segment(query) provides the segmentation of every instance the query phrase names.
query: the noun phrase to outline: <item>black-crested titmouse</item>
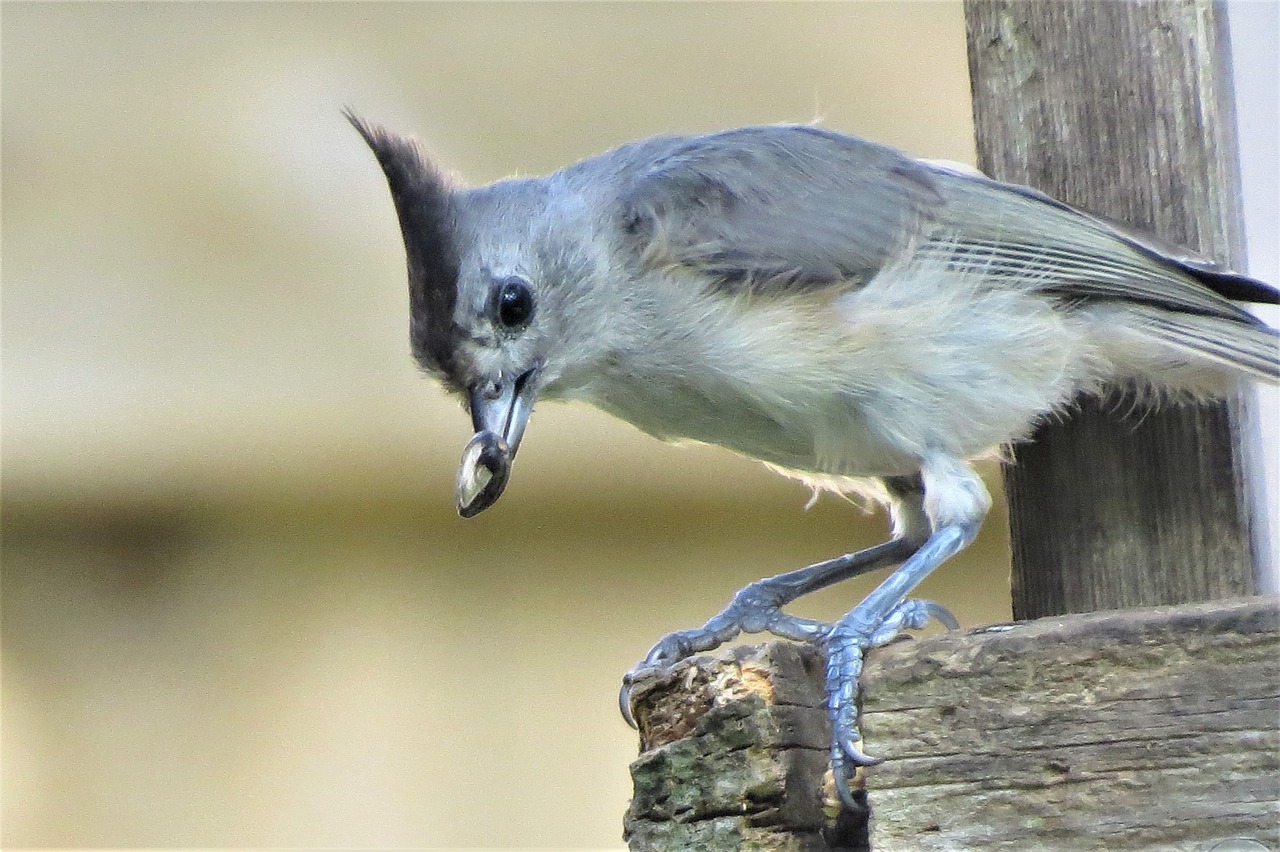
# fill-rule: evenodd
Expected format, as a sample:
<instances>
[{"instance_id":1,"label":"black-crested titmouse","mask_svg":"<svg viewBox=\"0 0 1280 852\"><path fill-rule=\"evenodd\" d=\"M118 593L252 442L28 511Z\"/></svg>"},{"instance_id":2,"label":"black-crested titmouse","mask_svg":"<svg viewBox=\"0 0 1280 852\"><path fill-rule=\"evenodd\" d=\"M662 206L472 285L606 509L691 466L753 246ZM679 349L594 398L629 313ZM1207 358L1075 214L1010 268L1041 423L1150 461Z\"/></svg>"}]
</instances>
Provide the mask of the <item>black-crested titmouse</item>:
<instances>
[{"instance_id":1,"label":"black-crested titmouse","mask_svg":"<svg viewBox=\"0 0 1280 852\"><path fill-rule=\"evenodd\" d=\"M466 518L490 506L501 494L536 398L581 398L663 439L689 439L722 445L818 487L873 495L889 507L894 536L881 545L754 583L701 628L669 634L639 666L663 666L751 631L818 643L826 654L832 766L843 799L852 766L874 761L862 753L854 698L863 651L933 617L954 624L943 608L906 597L929 572L972 541L992 501L968 460L1019 439L1080 395L1122 385L1159 402L1198 399L1231 393L1242 377L1280 381L1280 337L1236 302L1279 302L1276 288L1128 232L1029 189L996 182L966 169L916 160L883 146L810 126L751 127L696 137L666 136L634 142L540 178L511 179L475 188L452 185L409 140L348 114L384 170L400 220L408 263L411 349L423 368L464 399L476 431L464 452L455 499ZM809 591L890 564L899 569L843 619L831 625L784 614L781 607Z\"/></svg>"}]
</instances>

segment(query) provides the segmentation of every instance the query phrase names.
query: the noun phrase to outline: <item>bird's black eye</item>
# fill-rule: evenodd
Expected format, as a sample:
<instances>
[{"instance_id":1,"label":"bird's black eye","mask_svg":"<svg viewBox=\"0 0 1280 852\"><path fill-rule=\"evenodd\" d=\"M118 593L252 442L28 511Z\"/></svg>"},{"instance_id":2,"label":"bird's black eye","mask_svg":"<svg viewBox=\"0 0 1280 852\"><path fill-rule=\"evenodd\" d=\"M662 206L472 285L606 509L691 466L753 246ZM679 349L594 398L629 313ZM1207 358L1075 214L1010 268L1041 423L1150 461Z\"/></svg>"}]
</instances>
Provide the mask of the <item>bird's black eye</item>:
<instances>
[{"instance_id":1,"label":"bird's black eye","mask_svg":"<svg viewBox=\"0 0 1280 852\"><path fill-rule=\"evenodd\" d=\"M498 324L508 330L518 330L527 325L533 315L535 304L534 294L529 283L521 278L513 276L505 279L498 284L495 294L494 315Z\"/></svg>"}]
</instances>

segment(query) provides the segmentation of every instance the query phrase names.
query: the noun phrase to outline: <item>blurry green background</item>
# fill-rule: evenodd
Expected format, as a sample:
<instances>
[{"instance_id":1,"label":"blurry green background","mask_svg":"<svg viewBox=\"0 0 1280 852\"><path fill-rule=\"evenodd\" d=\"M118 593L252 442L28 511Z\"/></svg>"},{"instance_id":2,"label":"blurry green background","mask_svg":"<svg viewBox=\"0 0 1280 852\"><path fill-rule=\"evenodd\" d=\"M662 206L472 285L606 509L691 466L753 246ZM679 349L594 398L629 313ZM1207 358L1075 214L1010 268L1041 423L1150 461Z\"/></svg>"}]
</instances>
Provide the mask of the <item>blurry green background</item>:
<instances>
[{"instance_id":1,"label":"blurry green background","mask_svg":"<svg viewBox=\"0 0 1280 852\"><path fill-rule=\"evenodd\" d=\"M474 182L546 171L640 135L810 119L931 157L973 162L961 5L957 2L733 5L7 4L3 4L3 841L4 846L618 847L636 740L615 709L619 678L663 632L703 622L747 581L882 540L887 522L829 496L805 512L806 490L716 448L665 446L588 408L540 406L503 501L466 523L452 509L454 470L470 428L461 408L416 371L408 354L404 260L395 216L375 161L339 113L343 105L419 138L440 164ZM998 504L978 544L924 585L968 625L1008 619L1006 527ZM856 601L876 578L830 590L797 608L806 615L836 617Z\"/></svg>"}]
</instances>

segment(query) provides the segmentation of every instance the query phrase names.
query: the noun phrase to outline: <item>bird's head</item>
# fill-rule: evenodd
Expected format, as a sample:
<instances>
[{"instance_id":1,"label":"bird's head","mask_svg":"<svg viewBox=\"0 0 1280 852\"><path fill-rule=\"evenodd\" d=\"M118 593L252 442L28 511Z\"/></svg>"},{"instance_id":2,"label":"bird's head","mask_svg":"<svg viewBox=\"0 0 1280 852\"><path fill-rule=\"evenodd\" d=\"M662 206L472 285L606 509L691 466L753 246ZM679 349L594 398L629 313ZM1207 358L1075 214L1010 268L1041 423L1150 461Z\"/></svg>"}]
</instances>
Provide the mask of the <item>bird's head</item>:
<instances>
[{"instance_id":1,"label":"bird's head","mask_svg":"<svg viewBox=\"0 0 1280 852\"><path fill-rule=\"evenodd\" d=\"M536 399L541 392L571 383L573 370L584 362L583 342L592 339L589 331L571 328L575 313L570 302L586 281L591 261L555 240L555 212L549 208L546 183L535 180L510 180L472 189L455 187L421 153L414 142L347 113L347 117L371 147L386 176L399 218L406 251L410 294L410 335L413 357L448 390L461 396L476 432L464 450L455 500L461 516L469 518L493 504L501 495Z\"/></svg>"}]
</instances>

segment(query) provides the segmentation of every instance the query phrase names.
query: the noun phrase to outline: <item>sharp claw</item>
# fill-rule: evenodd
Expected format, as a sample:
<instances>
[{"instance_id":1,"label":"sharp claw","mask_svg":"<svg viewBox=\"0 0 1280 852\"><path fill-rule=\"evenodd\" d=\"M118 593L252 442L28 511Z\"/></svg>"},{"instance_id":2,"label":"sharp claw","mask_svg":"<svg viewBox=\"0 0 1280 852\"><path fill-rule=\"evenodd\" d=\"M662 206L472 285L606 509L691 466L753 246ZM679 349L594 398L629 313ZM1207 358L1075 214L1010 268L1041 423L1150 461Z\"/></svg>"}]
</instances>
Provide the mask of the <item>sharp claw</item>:
<instances>
[{"instance_id":1,"label":"sharp claw","mask_svg":"<svg viewBox=\"0 0 1280 852\"><path fill-rule=\"evenodd\" d=\"M851 772L845 758L841 757L833 758L831 767L833 783L837 797L846 809L856 812L865 812L865 804L858 803L854 796L854 781L862 764L856 764Z\"/></svg>"},{"instance_id":2,"label":"sharp claw","mask_svg":"<svg viewBox=\"0 0 1280 852\"><path fill-rule=\"evenodd\" d=\"M844 807L850 811L857 811L861 808L854 799L848 778L846 778L836 782L835 786L839 797Z\"/></svg>"},{"instance_id":3,"label":"sharp claw","mask_svg":"<svg viewBox=\"0 0 1280 852\"><path fill-rule=\"evenodd\" d=\"M864 767L876 766L884 762L885 759L865 754L861 752L857 752L849 755L849 760L857 766Z\"/></svg>"},{"instance_id":4,"label":"sharp claw","mask_svg":"<svg viewBox=\"0 0 1280 852\"><path fill-rule=\"evenodd\" d=\"M638 730L638 726L633 713L631 705L631 684L630 675L624 676L624 680L619 692L619 709L624 720L632 729Z\"/></svg>"},{"instance_id":5,"label":"sharp claw","mask_svg":"<svg viewBox=\"0 0 1280 852\"><path fill-rule=\"evenodd\" d=\"M848 773L843 763L832 763L832 779L836 794L845 809L855 811L860 810L859 805L854 801L851 781L854 773Z\"/></svg>"},{"instance_id":6,"label":"sharp claw","mask_svg":"<svg viewBox=\"0 0 1280 852\"><path fill-rule=\"evenodd\" d=\"M951 630L959 629L959 623L957 618L946 608L936 603L929 601L927 605L928 612L931 617L943 625L946 629Z\"/></svg>"},{"instance_id":7,"label":"sharp claw","mask_svg":"<svg viewBox=\"0 0 1280 852\"><path fill-rule=\"evenodd\" d=\"M638 725L633 711L632 688L640 674L656 670L668 670L677 663L691 655L698 648L689 638L689 631L682 631L666 635L656 643L642 661L624 676L618 699L619 710L625 722L632 728L638 730Z\"/></svg>"},{"instance_id":8,"label":"sharp claw","mask_svg":"<svg viewBox=\"0 0 1280 852\"><path fill-rule=\"evenodd\" d=\"M838 747L843 756L849 761L858 766L864 767L877 765L883 762L883 759L869 755L862 751L861 746L862 741L860 736L856 738L846 735L837 737Z\"/></svg>"}]
</instances>

